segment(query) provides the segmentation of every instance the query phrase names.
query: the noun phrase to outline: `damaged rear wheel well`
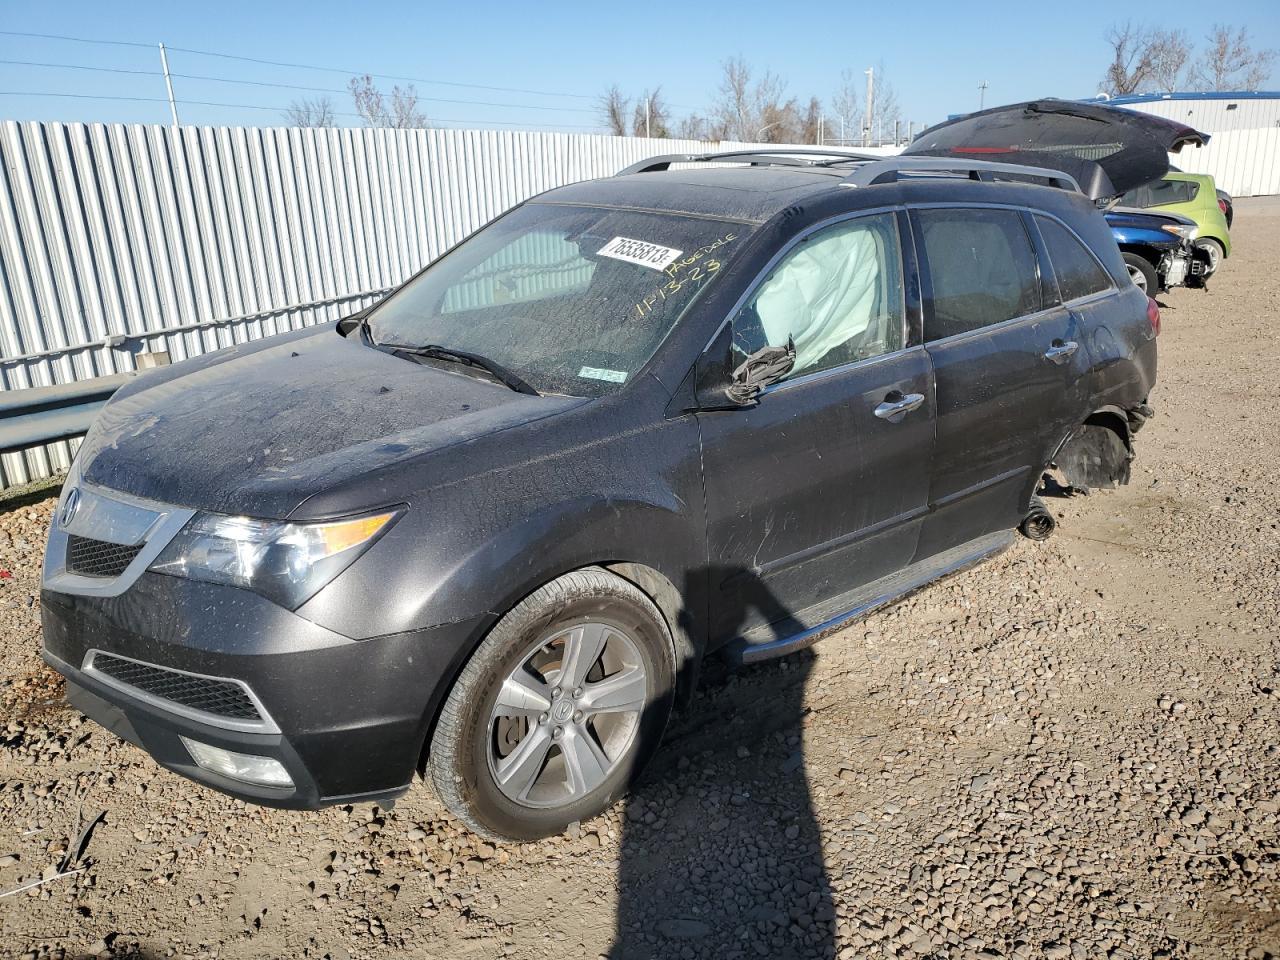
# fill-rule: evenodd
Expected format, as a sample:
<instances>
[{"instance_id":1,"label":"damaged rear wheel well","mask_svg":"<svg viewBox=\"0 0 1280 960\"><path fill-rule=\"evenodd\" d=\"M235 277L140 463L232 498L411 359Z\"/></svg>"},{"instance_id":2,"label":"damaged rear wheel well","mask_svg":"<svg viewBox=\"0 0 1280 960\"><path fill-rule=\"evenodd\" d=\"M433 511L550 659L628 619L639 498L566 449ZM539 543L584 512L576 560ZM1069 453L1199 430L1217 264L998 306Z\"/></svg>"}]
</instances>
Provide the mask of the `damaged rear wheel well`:
<instances>
[{"instance_id":1,"label":"damaged rear wheel well","mask_svg":"<svg viewBox=\"0 0 1280 960\"><path fill-rule=\"evenodd\" d=\"M1097 411L1086 419L1065 441L1055 458L1055 463L1071 486L1081 490L1096 488L1109 489L1129 482L1133 451L1128 417L1121 412L1110 409Z\"/></svg>"}]
</instances>

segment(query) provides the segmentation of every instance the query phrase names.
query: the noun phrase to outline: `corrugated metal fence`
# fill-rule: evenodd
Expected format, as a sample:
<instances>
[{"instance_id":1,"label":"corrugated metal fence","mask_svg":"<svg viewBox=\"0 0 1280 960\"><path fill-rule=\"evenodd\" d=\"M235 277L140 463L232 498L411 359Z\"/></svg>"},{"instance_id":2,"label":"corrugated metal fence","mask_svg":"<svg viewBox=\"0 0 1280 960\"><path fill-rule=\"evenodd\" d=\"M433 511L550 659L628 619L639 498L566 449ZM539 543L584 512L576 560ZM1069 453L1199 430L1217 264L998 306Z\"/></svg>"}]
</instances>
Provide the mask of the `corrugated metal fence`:
<instances>
[{"instance_id":1,"label":"corrugated metal fence","mask_svg":"<svg viewBox=\"0 0 1280 960\"><path fill-rule=\"evenodd\" d=\"M1280 96L1215 94L1203 97L1180 94L1166 97L1139 98L1120 98L1113 102L1123 107L1180 121L1211 134L1210 144L1201 148L1185 148L1171 158L1177 166L1189 172L1211 174L1220 188L1237 197L1280 194Z\"/></svg>"},{"instance_id":2,"label":"corrugated metal fence","mask_svg":"<svg viewBox=\"0 0 1280 960\"><path fill-rule=\"evenodd\" d=\"M547 133L494 131L163 127L159 126L5 122L0 127L0 390L50 385L130 371L138 353L165 349L174 361L231 344L346 315L368 304L477 227L532 194L565 183L612 174L625 165L659 153L730 149L747 145ZM65 470L71 447L62 443L0 458L0 487Z\"/></svg>"},{"instance_id":3,"label":"corrugated metal fence","mask_svg":"<svg viewBox=\"0 0 1280 960\"><path fill-rule=\"evenodd\" d=\"M1212 133L1210 143L1203 147L1186 148L1172 157L1173 162L1183 171L1212 175L1218 187L1237 197L1244 197L1280 194L1280 128L1232 130Z\"/></svg>"}]
</instances>

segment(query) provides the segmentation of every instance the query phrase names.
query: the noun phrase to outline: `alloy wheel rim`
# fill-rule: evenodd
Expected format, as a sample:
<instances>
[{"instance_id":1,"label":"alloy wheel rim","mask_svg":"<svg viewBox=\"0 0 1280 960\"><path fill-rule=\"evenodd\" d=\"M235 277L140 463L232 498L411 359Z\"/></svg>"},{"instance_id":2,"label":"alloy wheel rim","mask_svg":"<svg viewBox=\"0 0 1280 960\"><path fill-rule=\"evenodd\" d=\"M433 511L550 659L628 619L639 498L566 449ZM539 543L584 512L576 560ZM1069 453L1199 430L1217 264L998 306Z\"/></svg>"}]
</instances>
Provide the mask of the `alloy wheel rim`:
<instances>
[{"instance_id":1,"label":"alloy wheel rim","mask_svg":"<svg viewBox=\"0 0 1280 960\"><path fill-rule=\"evenodd\" d=\"M1147 284L1145 274L1137 267L1128 263L1127 267L1130 277L1138 288L1144 292L1147 292Z\"/></svg>"},{"instance_id":2,"label":"alloy wheel rim","mask_svg":"<svg viewBox=\"0 0 1280 960\"><path fill-rule=\"evenodd\" d=\"M489 771L498 789L508 800L526 807L551 808L578 801L605 783L628 754L636 738L649 692L649 680L637 641L619 626L601 621L589 621L560 628L531 645L501 685L489 717L487 733Z\"/></svg>"},{"instance_id":3,"label":"alloy wheel rim","mask_svg":"<svg viewBox=\"0 0 1280 960\"><path fill-rule=\"evenodd\" d=\"M1212 242L1207 242L1199 245L1200 249L1205 251L1209 259L1208 269L1210 274L1215 272L1219 265L1221 257L1220 251L1216 244Z\"/></svg>"}]
</instances>

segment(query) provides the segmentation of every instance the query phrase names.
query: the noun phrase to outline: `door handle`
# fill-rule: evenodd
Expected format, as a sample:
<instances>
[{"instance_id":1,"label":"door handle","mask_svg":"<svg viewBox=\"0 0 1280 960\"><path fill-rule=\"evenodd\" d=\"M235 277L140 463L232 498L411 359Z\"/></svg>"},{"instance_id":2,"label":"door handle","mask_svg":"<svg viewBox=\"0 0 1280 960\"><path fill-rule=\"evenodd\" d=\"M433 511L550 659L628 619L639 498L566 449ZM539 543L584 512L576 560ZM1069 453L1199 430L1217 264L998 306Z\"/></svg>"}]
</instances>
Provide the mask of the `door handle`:
<instances>
[{"instance_id":1,"label":"door handle","mask_svg":"<svg viewBox=\"0 0 1280 960\"><path fill-rule=\"evenodd\" d=\"M1060 339L1055 339L1049 349L1043 354L1044 358L1049 360L1057 364L1062 364L1074 354L1078 349L1078 343L1074 341L1064 341Z\"/></svg>"},{"instance_id":2,"label":"door handle","mask_svg":"<svg viewBox=\"0 0 1280 960\"><path fill-rule=\"evenodd\" d=\"M920 407L924 402L925 398L923 394L914 393L902 395L895 391L888 395L885 400L877 405L873 411L875 416L891 423L898 423L904 418L906 414ZM900 398L891 400L895 395Z\"/></svg>"}]
</instances>

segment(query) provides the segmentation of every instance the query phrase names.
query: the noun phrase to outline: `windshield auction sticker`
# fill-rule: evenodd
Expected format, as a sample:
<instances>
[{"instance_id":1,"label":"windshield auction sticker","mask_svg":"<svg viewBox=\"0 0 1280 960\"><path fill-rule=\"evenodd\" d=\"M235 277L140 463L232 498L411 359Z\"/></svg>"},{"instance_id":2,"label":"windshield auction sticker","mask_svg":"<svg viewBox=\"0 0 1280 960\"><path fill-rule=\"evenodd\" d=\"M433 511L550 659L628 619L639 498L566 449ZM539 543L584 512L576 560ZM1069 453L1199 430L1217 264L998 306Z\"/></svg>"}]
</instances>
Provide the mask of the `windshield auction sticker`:
<instances>
[{"instance_id":1,"label":"windshield auction sticker","mask_svg":"<svg viewBox=\"0 0 1280 960\"><path fill-rule=\"evenodd\" d=\"M587 366L583 366L580 370L578 376L581 378L587 378L617 383L624 383L627 377L627 372L603 368L595 368Z\"/></svg>"},{"instance_id":2,"label":"windshield auction sticker","mask_svg":"<svg viewBox=\"0 0 1280 960\"><path fill-rule=\"evenodd\" d=\"M615 237L596 252L600 255L635 264L655 270L661 271L681 256L682 251L646 242L623 237Z\"/></svg>"}]
</instances>

